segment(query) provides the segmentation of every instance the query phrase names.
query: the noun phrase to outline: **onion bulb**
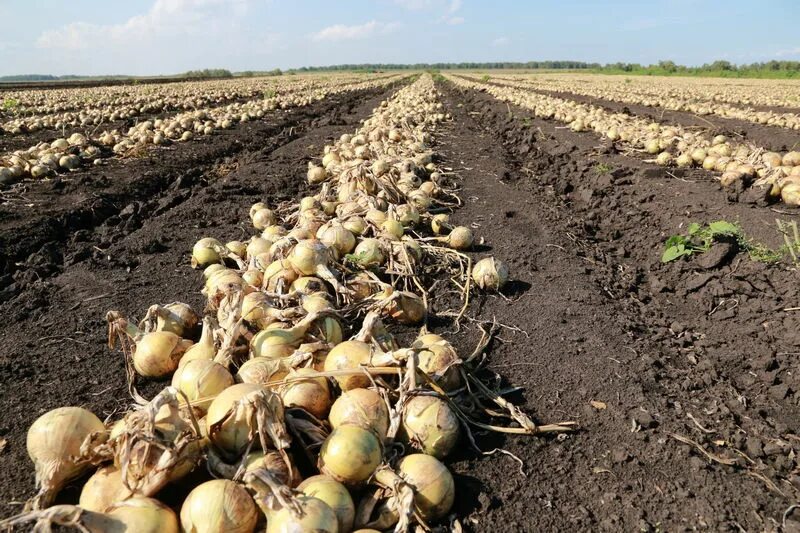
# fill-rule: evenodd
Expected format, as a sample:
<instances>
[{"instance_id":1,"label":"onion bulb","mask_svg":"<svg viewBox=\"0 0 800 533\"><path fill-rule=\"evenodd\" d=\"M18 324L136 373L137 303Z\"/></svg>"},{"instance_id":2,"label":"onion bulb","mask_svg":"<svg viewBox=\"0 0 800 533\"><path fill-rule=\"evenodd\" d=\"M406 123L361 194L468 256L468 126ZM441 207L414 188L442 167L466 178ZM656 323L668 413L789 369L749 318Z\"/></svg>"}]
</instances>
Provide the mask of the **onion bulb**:
<instances>
[{"instance_id":1,"label":"onion bulb","mask_svg":"<svg viewBox=\"0 0 800 533\"><path fill-rule=\"evenodd\" d=\"M192 250L192 254L191 263L193 268L204 268L212 264L222 262L222 258L220 252L224 247L217 239L211 238L203 238L196 242Z\"/></svg>"},{"instance_id":2,"label":"onion bulb","mask_svg":"<svg viewBox=\"0 0 800 533\"><path fill-rule=\"evenodd\" d=\"M79 506L85 510L103 513L116 503L130 498L134 494L125 485L122 478L122 471L112 464L100 468L87 480L82 489L79 500Z\"/></svg>"},{"instance_id":3,"label":"onion bulb","mask_svg":"<svg viewBox=\"0 0 800 533\"><path fill-rule=\"evenodd\" d=\"M414 502L417 509L426 521L434 521L443 517L449 512L454 502L455 492L455 487L452 475L443 463L434 457L424 454L412 454L401 459L397 466L398 474L414 488Z\"/></svg>"},{"instance_id":4,"label":"onion bulb","mask_svg":"<svg viewBox=\"0 0 800 533\"><path fill-rule=\"evenodd\" d=\"M133 356L133 364L136 371L143 377L156 378L163 378L176 370L180 360L188 348L192 346L193 342L183 339L174 333L163 331L155 331L144 335L136 341Z\"/></svg>"},{"instance_id":5,"label":"onion bulb","mask_svg":"<svg viewBox=\"0 0 800 533\"><path fill-rule=\"evenodd\" d=\"M203 321L203 326L200 340L188 348L178 363L179 369L189 362L195 360L212 360L216 354L216 347L213 336L213 326L210 318L206 317Z\"/></svg>"},{"instance_id":6,"label":"onion bulb","mask_svg":"<svg viewBox=\"0 0 800 533\"><path fill-rule=\"evenodd\" d=\"M472 277L477 286L483 290L492 291L500 291L509 279L509 269L505 262L493 257L489 257L480 260L473 266Z\"/></svg>"},{"instance_id":7,"label":"onion bulb","mask_svg":"<svg viewBox=\"0 0 800 533\"><path fill-rule=\"evenodd\" d=\"M296 489L300 491L307 496L319 499L325 503L332 509L336 516L339 532L348 532L352 530L355 514L355 508L353 500L346 487L337 481L325 475L315 475L304 480Z\"/></svg>"},{"instance_id":8,"label":"onion bulb","mask_svg":"<svg viewBox=\"0 0 800 533\"><path fill-rule=\"evenodd\" d=\"M327 372L335 370L354 370L369 364L371 359L371 346L364 342L356 340L349 340L336 345L328 354L324 363L324 370ZM357 388L364 388L370 385L371 379L365 374L359 373L351 375L334 377L343 391L346 391Z\"/></svg>"},{"instance_id":9,"label":"onion bulb","mask_svg":"<svg viewBox=\"0 0 800 533\"><path fill-rule=\"evenodd\" d=\"M373 431L381 441L385 440L389 427L389 411L386 403L380 394L372 389L356 388L347 391L337 398L331 407L328 419L333 429L345 424L355 425Z\"/></svg>"},{"instance_id":10,"label":"onion bulb","mask_svg":"<svg viewBox=\"0 0 800 533\"><path fill-rule=\"evenodd\" d=\"M316 166L309 163L309 168L307 174L307 179L310 184L315 184L320 183L325 180L327 176L326 169L320 166Z\"/></svg>"},{"instance_id":11,"label":"onion bulb","mask_svg":"<svg viewBox=\"0 0 800 533\"><path fill-rule=\"evenodd\" d=\"M178 519L170 508L159 501L151 498L136 496L117 503L107 511L107 515L114 520L120 522L123 527L110 529L108 533L178 533L179 529Z\"/></svg>"},{"instance_id":12,"label":"onion bulb","mask_svg":"<svg viewBox=\"0 0 800 533\"><path fill-rule=\"evenodd\" d=\"M244 383L261 385L265 385L269 382L279 380L286 376L288 372L284 370L280 359L261 357L254 357L243 364L239 369L236 377L239 382Z\"/></svg>"},{"instance_id":13,"label":"onion bulb","mask_svg":"<svg viewBox=\"0 0 800 533\"><path fill-rule=\"evenodd\" d=\"M277 221L273 211L267 208L263 208L254 212L251 216L251 220L255 229L262 231L266 229L267 227L275 225Z\"/></svg>"},{"instance_id":14,"label":"onion bulb","mask_svg":"<svg viewBox=\"0 0 800 533\"><path fill-rule=\"evenodd\" d=\"M280 394L285 407L299 407L304 409L320 420L326 419L331 406L330 390L327 379L323 377L309 377L308 379L296 380L291 380L281 387ZM316 375L317 371L307 368L300 368L288 374L289 378L311 374Z\"/></svg>"},{"instance_id":15,"label":"onion bulb","mask_svg":"<svg viewBox=\"0 0 800 533\"><path fill-rule=\"evenodd\" d=\"M208 409L206 420L211 443L227 457L236 458L242 454L250 442L252 430L251 426L252 408L234 409L230 416L227 415L241 399L252 393L265 390L260 384L241 383L228 387L213 400ZM211 431L217 425L216 429Z\"/></svg>"},{"instance_id":16,"label":"onion bulb","mask_svg":"<svg viewBox=\"0 0 800 533\"><path fill-rule=\"evenodd\" d=\"M464 226L456 226L445 239L448 246L456 250L467 250L471 248L474 242L474 238L471 230Z\"/></svg>"},{"instance_id":17,"label":"onion bulb","mask_svg":"<svg viewBox=\"0 0 800 533\"><path fill-rule=\"evenodd\" d=\"M82 474L90 464L78 461L82 444L90 435L103 433L105 429L104 425L91 411L78 407L62 407L47 412L35 420L27 432L27 451L35 466L36 478L36 485L39 491L33 503L33 509L49 506L55 496L67 482Z\"/></svg>"},{"instance_id":18,"label":"onion bulb","mask_svg":"<svg viewBox=\"0 0 800 533\"><path fill-rule=\"evenodd\" d=\"M354 425L345 424L338 427L332 431L323 444L319 456L319 466L321 471L336 480L348 486L357 486L368 480L381 462L383 453L381 444L376 435L372 432Z\"/></svg>"},{"instance_id":19,"label":"onion bulb","mask_svg":"<svg viewBox=\"0 0 800 533\"><path fill-rule=\"evenodd\" d=\"M330 251L326 245L319 241L314 239L307 239L299 242L292 250L288 259L294 269L301 275L311 276L317 273L319 267L327 265L329 258Z\"/></svg>"},{"instance_id":20,"label":"onion bulb","mask_svg":"<svg viewBox=\"0 0 800 533\"><path fill-rule=\"evenodd\" d=\"M285 507L268 516L266 533L301 533L305 532L322 533L336 533L349 530L339 529L337 515L329 505L319 498L304 495L295 498L295 502L299 505L300 513L294 514L290 508Z\"/></svg>"},{"instance_id":21,"label":"onion bulb","mask_svg":"<svg viewBox=\"0 0 800 533\"><path fill-rule=\"evenodd\" d=\"M789 205L796 206L800 205L800 182L796 181L792 181L785 184L781 189L781 198L783 202Z\"/></svg>"},{"instance_id":22,"label":"onion bulb","mask_svg":"<svg viewBox=\"0 0 800 533\"><path fill-rule=\"evenodd\" d=\"M420 452L442 459L448 455L457 443L460 435L460 426L458 418L449 404L437 396L425 395L418 395L411 398L404 407L401 426L404 440Z\"/></svg>"},{"instance_id":23,"label":"onion bulb","mask_svg":"<svg viewBox=\"0 0 800 533\"><path fill-rule=\"evenodd\" d=\"M189 493L182 505L180 513L180 519L182 530L186 532L199 533L252 533L255 529L259 515L256 505L251 497L243 487L232 481L224 479L216 479L200 484Z\"/></svg>"},{"instance_id":24,"label":"onion bulb","mask_svg":"<svg viewBox=\"0 0 800 533\"><path fill-rule=\"evenodd\" d=\"M342 226L337 225L326 228L319 239L327 246L335 251L338 257L342 257L352 251L356 244L355 236L346 228Z\"/></svg>"},{"instance_id":25,"label":"onion bulb","mask_svg":"<svg viewBox=\"0 0 800 533\"><path fill-rule=\"evenodd\" d=\"M216 396L234 383L233 377L227 369L221 364L211 360L198 359L190 362L179 369L173 378L173 385L185 394L193 407L205 410Z\"/></svg>"},{"instance_id":26,"label":"onion bulb","mask_svg":"<svg viewBox=\"0 0 800 533\"><path fill-rule=\"evenodd\" d=\"M353 253L354 261L363 268L367 269L380 266L384 263L385 259L381 244L379 240L372 238L367 238L358 243Z\"/></svg>"},{"instance_id":27,"label":"onion bulb","mask_svg":"<svg viewBox=\"0 0 800 533\"><path fill-rule=\"evenodd\" d=\"M418 352L419 369L423 371L429 376L441 387L447 392L457 389L461 384L461 378L458 367L460 360L455 350L449 342L443 341L430 344L428 347Z\"/></svg>"}]
</instances>

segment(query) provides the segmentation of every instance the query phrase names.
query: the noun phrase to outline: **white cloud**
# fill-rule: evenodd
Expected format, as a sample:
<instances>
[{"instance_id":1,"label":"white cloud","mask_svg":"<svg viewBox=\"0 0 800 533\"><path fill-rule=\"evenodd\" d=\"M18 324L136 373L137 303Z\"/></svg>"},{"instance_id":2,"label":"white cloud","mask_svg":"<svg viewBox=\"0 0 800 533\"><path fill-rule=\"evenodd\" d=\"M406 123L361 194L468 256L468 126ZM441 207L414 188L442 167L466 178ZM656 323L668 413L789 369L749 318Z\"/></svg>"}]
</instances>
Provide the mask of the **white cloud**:
<instances>
[{"instance_id":1,"label":"white cloud","mask_svg":"<svg viewBox=\"0 0 800 533\"><path fill-rule=\"evenodd\" d=\"M395 22L386 23L372 20L363 24L355 25L349 25L338 24L327 27L311 35L312 41L338 41L360 39L366 38L378 34L387 34L397 30L401 23Z\"/></svg>"},{"instance_id":2,"label":"white cloud","mask_svg":"<svg viewBox=\"0 0 800 533\"><path fill-rule=\"evenodd\" d=\"M145 14L133 16L123 23L100 25L83 22L74 22L53 30L47 30L40 34L36 42L37 47L45 49L76 50L97 48L106 49L110 46L139 44L143 40L161 36L192 35L212 35L218 33L224 27L233 23L246 13L251 0L155 0L152 6Z\"/></svg>"},{"instance_id":3,"label":"white cloud","mask_svg":"<svg viewBox=\"0 0 800 533\"><path fill-rule=\"evenodd\" d=\"M449 14L453 14L460 10L462 6L462 0L451 0L449 8Z\"/></svg>"},{"instance_id":4,"label":"white cloud","mask_svg":"<svg viewBox=\"0 0 800 533\"><path fill-rule=\"evenodd\" d=\"M458 25L462 24L466 21L463 17L457 16L455 17L448 17L444 19L444 22L449 25Z\"/></svg>"},{"instance_id":5,"label":"white cloud","mask_svg":"<svg viewBox=\"0 0 800 533\"><path fill-rule=\"evenodd\" d=\"M495 47L499 47L508 45L510 43L510 39L506 37L498 37L491 42L491 45Z\"/></svg>"},{"instance_id":6,"label":"white cloud","mask_svg":"<svg viewBox=\"0 0 800 533\"><path fill-rule=\"evenodd\" d=\"M777 57L791 57L800 56L800 47L795 47L789 48L778 50L773 54Z\"/></svg>"}]
</instances>

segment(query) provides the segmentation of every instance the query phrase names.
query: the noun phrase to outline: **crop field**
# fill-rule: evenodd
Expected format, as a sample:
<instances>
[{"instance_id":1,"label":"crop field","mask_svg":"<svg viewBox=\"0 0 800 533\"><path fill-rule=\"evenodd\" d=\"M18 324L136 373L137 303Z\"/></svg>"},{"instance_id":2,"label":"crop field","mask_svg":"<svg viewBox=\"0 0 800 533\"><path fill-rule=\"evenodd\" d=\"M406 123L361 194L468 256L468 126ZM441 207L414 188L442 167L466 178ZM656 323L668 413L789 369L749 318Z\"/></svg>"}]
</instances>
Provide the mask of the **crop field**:
<instances>
[{"instance_id":1,"label":"crop field","mask_svg":"<svg viewBox=\"0 0 800 533\"><path fill-rule=\"evenodd\" d=\"M0 99L0 353L0 530L79 525L87 531L190 531L339 531L606 531L797 531L800 490L800 282L800 81L459 70L428 72L387 70L162 83L1 89Z\"/></svg>"}]
</instances>

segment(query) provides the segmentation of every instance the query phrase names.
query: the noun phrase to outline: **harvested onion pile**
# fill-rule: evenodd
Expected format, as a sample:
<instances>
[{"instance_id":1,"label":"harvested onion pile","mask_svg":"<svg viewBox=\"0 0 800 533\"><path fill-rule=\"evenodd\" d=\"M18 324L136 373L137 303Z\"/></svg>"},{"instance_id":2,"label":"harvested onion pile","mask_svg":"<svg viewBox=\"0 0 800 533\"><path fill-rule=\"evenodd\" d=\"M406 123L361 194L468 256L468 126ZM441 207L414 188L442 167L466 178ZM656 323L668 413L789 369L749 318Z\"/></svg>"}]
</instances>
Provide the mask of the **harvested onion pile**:
<instances>
[{"instance_id":1,"label":"harvested onion pile","mask_svg":"<svg viewBox=\"0 0 800 533\"><path fill-rule=\"evenodd\" d=\"M382 103L355 134L343 135L308 172L308 181L320 185L318 193L290 206L253 205L249 216L258 233L247 242L200 239L192 250L192 266L203 270L207 307L203 318L183 303L151 306L144 320L136 326L114 311L108 314L110 340L119 342L127 358L131 391L139 406L105 428L91 412L75 408L45 414L30 431L29 449L36 466L40 493L31 503L32 511L0 524L82 524L90 531L126 529L133 505L148 511L135 531L176 531L221 532L356 531L399 531L451 521L457 484L444 462L459 442L476 446L470 427L520 434L569 431L572 423L538 426L478 377L478 360L487 340L463 359L446 339L423 328L411 346L401 346L389 330L394 327L423 325L428 314L427 297L434 279L452 275L467 294L472 282L488 291L500 291L510 275L504 262L488 257L471 269L471 260L460 251L472 246L473 233L438 215L457 203L434 161L430 146L436 125L446 119L431 77L426 75ZM194 486L177 513L150 503L170 484L187 482L187 475L200 468L215 477ZM99 465L81 493L80 506L45 508L66 481ZM171 384L149 402L139 396L134 383L136 375L171 379ZM54 447L55 438L70 446Z\"/></svg>"}]
</instances>

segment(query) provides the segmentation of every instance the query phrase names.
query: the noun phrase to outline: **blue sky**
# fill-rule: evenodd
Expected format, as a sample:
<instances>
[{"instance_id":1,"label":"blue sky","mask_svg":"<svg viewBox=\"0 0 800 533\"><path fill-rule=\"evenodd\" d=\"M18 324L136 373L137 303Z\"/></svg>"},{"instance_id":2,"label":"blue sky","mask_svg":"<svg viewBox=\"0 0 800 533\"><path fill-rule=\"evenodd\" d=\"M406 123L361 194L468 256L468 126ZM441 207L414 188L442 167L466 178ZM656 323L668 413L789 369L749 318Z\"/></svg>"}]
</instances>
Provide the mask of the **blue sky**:
<instances>
[{"instance_id":1,"label":"blue sky","mask_svg":"<svg viewBox=\"0 0 800 533\"><path fill-rule=\"evenodd\" d=\"M0 75L31 73L68 74L162 74L202 68L219 67L234 70L283 68L344 63L389 62L437 62L570 59L605 63L619 61L649 63L668 58L683 64L699 64L722 58L739 64L771 59L800 59L800 11L795 0L516 0L33 0L0 0Z\"/></svg>"}]
</instances>

